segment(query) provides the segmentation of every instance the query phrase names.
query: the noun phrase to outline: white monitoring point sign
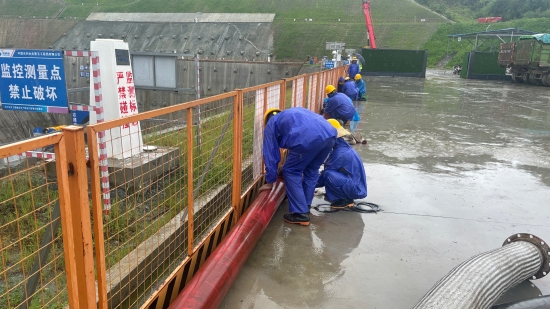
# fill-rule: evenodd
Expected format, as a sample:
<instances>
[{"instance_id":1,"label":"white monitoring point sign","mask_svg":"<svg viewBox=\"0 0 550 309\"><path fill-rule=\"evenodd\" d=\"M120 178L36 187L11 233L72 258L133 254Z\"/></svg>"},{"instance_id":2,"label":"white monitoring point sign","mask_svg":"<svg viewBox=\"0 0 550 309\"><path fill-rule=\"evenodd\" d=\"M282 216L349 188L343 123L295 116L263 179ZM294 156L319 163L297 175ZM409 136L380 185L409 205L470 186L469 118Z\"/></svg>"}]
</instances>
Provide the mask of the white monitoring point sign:
<instances>
[{"instance_id":1,"label":"white monitoring point sign","mask_svg":"<svg viewBox=\"0 0 550 309\"><path fill-rule=\"evenodd\" d=\"M99 53L101 77L102 93L104 105L104 113L105 121L127 117L138 113L134 81L129 50L128 43L121 40L100 39L91 42L91 51L96 51ZM143 145L141 131L139 122L133 122L122 126L121 125L120 130L108 130L106 133L106 141L112 140L117 142L107 143L107 156L123 159L140 153ZM94 113L90 113L90 123L96 123L96 118ZM91 97L90 102L94 102L93 98L94 92L90 92ZM91 80L91 88L94 84Z\"/></svg>"}]
</instances>

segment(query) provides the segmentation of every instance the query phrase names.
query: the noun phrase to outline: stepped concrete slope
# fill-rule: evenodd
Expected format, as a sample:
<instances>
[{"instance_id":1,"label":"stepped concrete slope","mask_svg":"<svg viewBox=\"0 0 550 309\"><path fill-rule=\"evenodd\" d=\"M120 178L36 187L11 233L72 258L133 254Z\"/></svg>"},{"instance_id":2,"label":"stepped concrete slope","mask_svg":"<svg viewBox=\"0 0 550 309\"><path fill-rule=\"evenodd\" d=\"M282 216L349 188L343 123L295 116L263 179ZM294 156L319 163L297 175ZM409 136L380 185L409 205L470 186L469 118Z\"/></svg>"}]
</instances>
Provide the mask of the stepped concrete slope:
<instances>
[{"instance_id":1,"label":"stepped concrete slope","mask_svg":"<svg viewBox=\"0 0 550 309\"><path fill-rule=\"evenodd\" d=\"M275 14L202 14L170 13L98 13L90 15L87 20L80 22L65 35L54 43L53 47L57 49L89 49L90 41L97 39L118 39L128 41L131 52L156 52L200 54L202 59L215 59L261 61L266 61L271 53L273 42L273 35L272 22Z\"/></svg>"}]
</instances>

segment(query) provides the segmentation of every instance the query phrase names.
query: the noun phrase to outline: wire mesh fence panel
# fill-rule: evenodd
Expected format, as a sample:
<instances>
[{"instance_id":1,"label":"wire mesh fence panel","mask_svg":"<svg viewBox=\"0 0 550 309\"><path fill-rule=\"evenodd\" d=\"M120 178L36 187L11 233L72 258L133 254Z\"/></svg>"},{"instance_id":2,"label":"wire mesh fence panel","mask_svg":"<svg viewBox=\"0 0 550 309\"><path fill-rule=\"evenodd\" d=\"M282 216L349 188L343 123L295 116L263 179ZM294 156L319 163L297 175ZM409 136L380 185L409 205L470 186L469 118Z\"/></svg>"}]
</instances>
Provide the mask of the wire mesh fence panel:
<instances>
[{"instance_id":1,"label":"wire mesh fence panel","mask_svg":"<svg viewBox=\"0 0 550 309\"><path fill-rule=\"evenodd\" d=\"M318 82L318 74L312 74L309 76L308 89L308 109L309 109L314 112L317 112L317 108Z\"/></svg>"},{"instance_id":2,"label":"wire mesh fence panel","mask_svg":"<svg viewBox=\"0 0 550 309\"><path fill-rule=\"evenodd\" d=\"M68 297L61 224L58 185L55 166L56 162L41 159L22 157L12 152L10 148L15 148L19 151L30 151L36 149L30 145L37 143L30 139L25 146L15 147L8 145L0 147L0 308L62 308L68 305Z\"/></svg>"},{"instance_id":3,"label":"wire mesh fence panel","mask_svg":"<svg viewBox=\"0 0 550 309\"><path fill-rule=\"evenodd\" d=\"M110 208L105 210L103 226L106 270L106 288L109 308L138 308L157 288L159 283L175 269L186 256L187 244L187 157L186 112L182 109L171 112L157 112L138 122L133 115L122 119L123 123L105 129L105 135L109 176ZM100 207L105 207L104 203L100 203Z\"/></svg>"},{"instance_id":4,"label":"wire mesh fence panel","mask_svg":"<svg viewBox=\"0 0 550 309\"><path fill-rule=\"evenodd\" d=\"M261 145L262 141L263 121L264 107L266 103L266 88L243 92L243 113L242 136L242 159L241 194L245 193L254 183L254 181L260 177L262 171L261 167L262 162L261 149L256 149L257 145Z\"/></svg>"},{"instance_id":5,"label":"wire mesh fence panel","mask_svg":"<svg viewBox=\"0 0 550 309\"><path fill-rule=\"evenodd\" d=\"M305 98L304 94L305 84L305 77L300 77L298 78L293 80L292 94L293 100L293 107L306 107L305 104Z\"/></svg>"},{"instance_id":6,"label":"wire mesh fence panel","mask_svg":"<svg viewBox=\"0 0 550 309\"><path fill-rule=\"evenodd\" d=\"M194 122L193 133L197 134L200 130L200 138L193 146L193 170L194 232L193 237L195 245L199 244L215 226L219 218L229 210L232 204L233 146L234 129L233 125L234 113L234 97L209 102L207 109L201 106L202 111L200 116L201 122L197 123L198 115L196 110L193 115Z\"/></svg>"},{"instance_id":7,"label":"wire mesh fence panel","mask_svg":"<svg viewBox=\"0 0 550 309\"><path fill-rule=\"evenodd\" d=\"M285 104L284 109L289 109L287 108L295 107L295 102L293 88L293 84L294 86L293 80L285 80Z\"/></svg>"}]
</instances>

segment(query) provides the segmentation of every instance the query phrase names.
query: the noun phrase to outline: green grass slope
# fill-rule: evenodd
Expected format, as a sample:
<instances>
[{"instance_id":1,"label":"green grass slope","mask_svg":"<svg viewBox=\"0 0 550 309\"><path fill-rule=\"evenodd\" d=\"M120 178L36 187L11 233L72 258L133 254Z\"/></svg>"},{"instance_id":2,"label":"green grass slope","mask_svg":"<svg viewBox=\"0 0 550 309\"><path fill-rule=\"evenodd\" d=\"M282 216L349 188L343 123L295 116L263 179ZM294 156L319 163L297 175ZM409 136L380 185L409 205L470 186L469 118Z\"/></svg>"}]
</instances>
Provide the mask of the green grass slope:
<instances>
[{"instance_id":1,"label":"green grass slope","mask_svg":"<svg viewBox=\"0 0 550 309\"><path fill-rule=\"evenodd\" d=\"M49 17L53 17L59 13L63 7L63 5L60 1L54 0L0 0L0 16L13 17L23 16L32 18L32 16L39 18Z\"/></svg>"},{"instance_id":2,"label":"green grass slope","mask_svg":"<svg viewBox=\"0 0 550 309\"><path fill-rule=\"evenodd\" d=\"M275 13L274 34L274 43L275 53L278 60L303 60L308 55L320 57L331 53L325 50L325 41L341 41L347 43L348 48L357 48L365 45L367 41L365 21L361 0L203 0L199 1L193 0L64 0L67 4L58 18L75 18L83 19L93 12L183 12L192 13L196 12L237 13ZM409 0L372 0L371 5L378 46L384 48L419 49L436 30L443 20L438 16ZM51 10L43 10L44 14L55 16L59 10L60 3L56 0L2 0L0 4L0 10L11 8L22 1L31 2L42 2L51 4ZM426 18L429 22L419 22ZM310 18L314 21L303 21Z\"/></svg>"},{"instance_id":3,"label":"green grass slope","mask_svg":"<svg viewBox=\"0 0 550 309\"><path fill-rule=\"evenodd\" d=\"M449 68L453 66L462 64L464 53L472 50L474 46L465 40L458 42L457 39L448 39L446 35L453 34L458 34L485 31L490 24L489 30L495 30L507 28L516 28L536 32L550 33L550 19L546 18L538 18L534 19L523 19L500 23L488 24L466 23L446 24L442 25L428 41L423 45L422 49L428 49L428 67L434 67L438 66L448 53L452 57L445 67Z\"/></svg>"}]
</instances>

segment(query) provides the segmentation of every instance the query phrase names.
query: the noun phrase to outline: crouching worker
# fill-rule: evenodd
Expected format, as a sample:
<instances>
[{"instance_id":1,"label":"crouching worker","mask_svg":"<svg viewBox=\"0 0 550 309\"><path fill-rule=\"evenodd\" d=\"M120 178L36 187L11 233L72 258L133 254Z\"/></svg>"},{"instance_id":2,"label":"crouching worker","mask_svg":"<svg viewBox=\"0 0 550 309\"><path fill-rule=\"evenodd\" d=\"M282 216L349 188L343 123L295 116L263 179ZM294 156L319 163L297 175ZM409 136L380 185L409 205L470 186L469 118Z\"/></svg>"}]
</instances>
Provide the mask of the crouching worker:
<instances>
[{"instance_id":1,"label":"crouching worker","mask_svg":"<svg viewBox=\"0 0 550 309\"><path fill-rule=\"evenodd\" d=\"M332 208L341 208L352 207L354 204L354 199L361 199L367 197L367 189L366 176L363 163L357 152L341 137L350 134L350 133L341 126L339 122L334 119L327 120L338 132L338 137L332 151L324 164L324 169L321 173L316 185L316 187L325 187L326 194L325 197L330 202Z\"/></svg>"},{"instance_id":2,"label":"crouching worker","mask_svg":"<svg viewBox=\"0 0 550 309\"><path fill-rule=\"evenodd\" d=\"M319 177L319 169L332 149L336 140L337 132L323 117L303 108L292 108L282 111L275 109L269 109L266 113L264 119L264 126L263 155L266 171L265 177L267 184L261 187L260 191L272 188L278 173L278 165L281 159L280 154L280 148L288 149L287 159L282 169L289 205L290 214L284 214L284 221L291 224L310 225L309 209L312 202L316 183Z\"/></svg>"},{"instance_id":3,"label":"crouching worker","mask_svg":"<svg viewBox=\"0 0 550 309\"><path fill-rule=\"evenodd\" d=\"M352 100L342 93L338 93L333 85L328 85L325 89L328 99L324 105L323 115L325 119L333 118L341 121L345 124L353 118L356 112Z\"/></svg>"}]
</instances>

